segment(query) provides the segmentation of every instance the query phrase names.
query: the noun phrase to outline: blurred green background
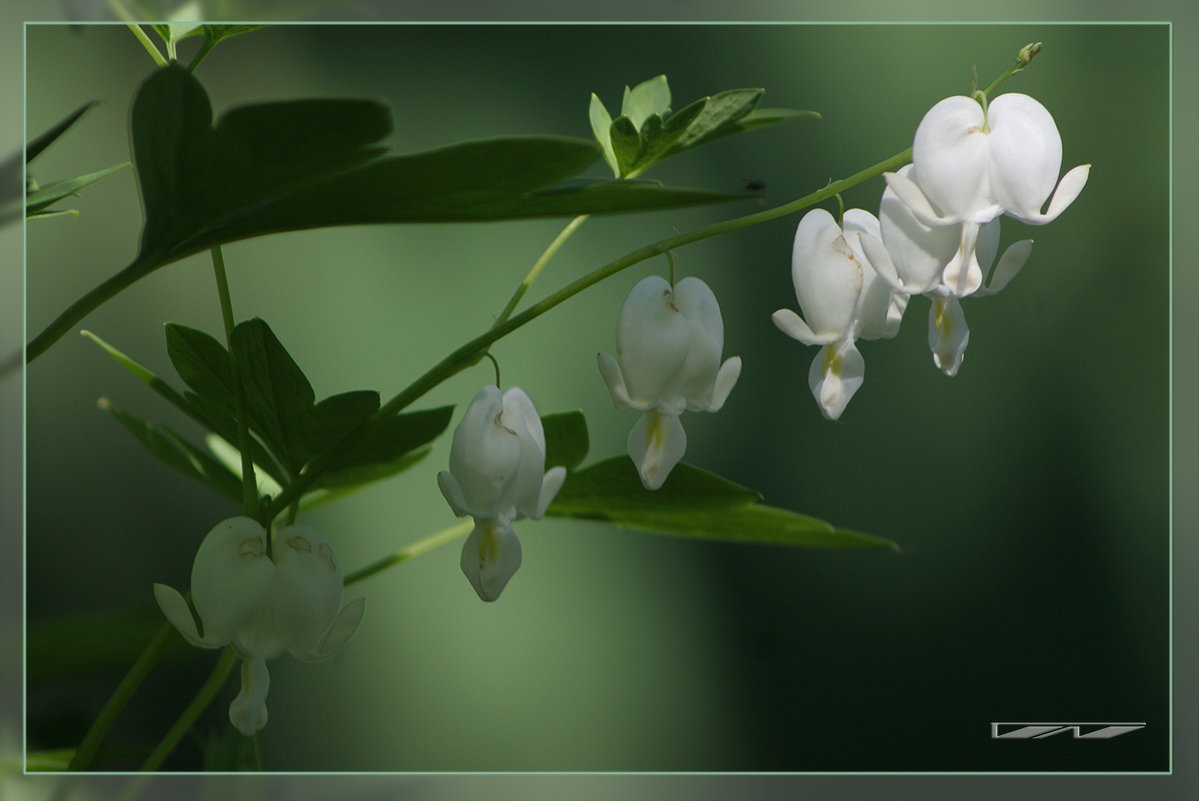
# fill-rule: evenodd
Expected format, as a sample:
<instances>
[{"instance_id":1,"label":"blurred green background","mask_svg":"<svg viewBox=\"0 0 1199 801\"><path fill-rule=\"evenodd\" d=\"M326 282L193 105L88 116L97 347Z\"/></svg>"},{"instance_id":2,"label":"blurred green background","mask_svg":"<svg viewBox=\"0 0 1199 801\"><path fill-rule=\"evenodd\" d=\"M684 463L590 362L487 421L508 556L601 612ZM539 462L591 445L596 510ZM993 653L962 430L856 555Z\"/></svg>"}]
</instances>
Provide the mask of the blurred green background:
<instances>
[{"instance_id":1,"label":"blurred green background","mask_svg":"<svg viewBox=\"0 0 1199 801\"><path fill-rule=\"evenodd\" d=\"M704 94L754 85L767 89L762 105L814 109L823 114L723 141L655 168L649 178L735 192L749 179L766 182L765 203L784 203L902 150L932 103L992 80L1030 40L1046 43L1033 65L1003 87L1035 96L1055 115L1064 143L1063 169L1093 163L1087 190L1055 224L1036 230L1005 219L1003 241L1037 239L1026 270L998 297L964 303L973 336L960 375L948 380L932 366L926 342L927 300L915 299L896 341L864 343L868 379L839 423L822 420L806 384L813 352L777 332L769 313L795 303L788 266L796 216L680 249L679 272L704 278L721 298L728 354L743 357L743 376L722 413L685 415L689 461L764 492L767 502L899 541L902 553L837 553L714 545L558 520L519 524L525 563L497 604L482 605L460 572L454 543L351 588L368 599L366 619L349 647L330 663L271 662L270 723L259 736L266 769L352 771L457 770L1164 770L1168 769L1169 31L1151 25L279 26L225 42L197 70L217 113L241 103L312 96L375 96L394 109L393 147L401 153L489 135L549 133L586 137L589 92L616 107L622 87L665 72L678 108ZM155 580L186 590L194 550L210 527L237 510L158 463L96 406L96 399L196 432L91 343L68 335L27 371L28 749L73 746L160 620L149 587ZM485 328L563 220L495 224L343 228L266 237L225 247L236 315L265 318L311 379L318 397L368 387L390 396L454 347ZM27 33L27 130L33 136L92 98L102 103L33 165L43 184L129 159L127 108L153 64L124 27L31 26ZM543 413L582 407L591 427L593 460L620 453L636 415L616 412L595 367L595 351L613 352L616 311L630 287L662 261L635 266L507 338L495 348L507 383L526 388ZM30 224L27 236L27 317L30 334L134 257L141 218L135 176L129 169L88 189L72 204L82 215ZM448 437L422 466L309 517L351 571L454 521L433 480L448 458ZM209 262L197 256L154 273L87 318L83 325L172 379L161 327L168 320L219 333L219 310ZM738 205L591 220L556 258L529 296L537 297L637 246L759 208L754 200ZM180 646L153 674L112 734L114 746L153 744L188 702L217 655ZM1108 742L990 740L991 721L1140 721L1146 729ZM492 375L486 363L431 392L419 406L465 405ZM877 211L881 179L848 192L845 204ZM201 735L224 725L233 683L197 727ZM199 768L200 743L187 740L167 768Z\"/></svg>"}]
</instances>

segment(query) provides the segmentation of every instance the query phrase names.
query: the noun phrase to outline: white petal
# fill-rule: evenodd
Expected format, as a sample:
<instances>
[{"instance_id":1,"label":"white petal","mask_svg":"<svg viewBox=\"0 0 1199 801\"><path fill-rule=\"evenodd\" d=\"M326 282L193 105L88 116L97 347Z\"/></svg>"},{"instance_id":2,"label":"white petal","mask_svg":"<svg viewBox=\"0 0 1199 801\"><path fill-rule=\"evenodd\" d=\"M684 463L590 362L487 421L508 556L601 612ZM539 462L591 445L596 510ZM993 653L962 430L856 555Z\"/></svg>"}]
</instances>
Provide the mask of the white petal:
<instances>
[{"instance_id":1,"label":"white petal","mask_svg":"<svg viewBox=\"0 0 1199 801\"><path fill-rule=\"evenodd\" d=\"M322 535L304 526L289 526L278 531L274 541L273 558L277 568L271 595L275 629L287 648L306 653L316 653L321 640L337 615L341 600L343 581L341 566L331 546Z\"/></svg>"},{"instance_id":2,"label":"white petal","mask_svg":"<svg viewBox=\"0 0 1199 801\"><path fill-rule=\"evenodd\" d=\"M629 396L634 405L649 406L684 402L677 386L680 372L686 360L691 341L691 327L676 305L669 283L659 276L649 276L636 284L624 302L618 320L618 360Z\"/></svg>"},{"instance_id":3,"label":"white petal","mask_svg":"<svg viewBox=\"0 0 1199 801\"><path fill-rule=\"evenodd\" d=\"M437 476L438 486L451 508L455 516L462 517L473 513L468 507L459 484L452 474L447 471L440 471Z\"/></svg>"},{"instance_id":4,"label":"white petal","mask_svg":"<svg viewBox=\"0 0 1199 801\"><path fill-rule=\"evenodd\" d=\"M546 472L542 481L539 499L534 513L527 516L535 519L541 519L544 515L546 510L564 483L567 473L565 467L557 466Z\"/></svg>"},{"instance_id":5,"label":"white petal","mask_svg":"<svg viewBox=\"0 0 1199 801\"><path fill-rule=\"evenodd\" d=\"M234 726L246 737L251 737L267 723L268 715L265 703L270 684L269 672L262 658L252 658L243 661L241 673L241 689L231 704L229 710L229 717Z\"/></svg>"},{"instance_id":6,"label":"white petal","mask_svg":"<svg viewBox=\"0 0 1199 801\"><path fill-rule=\"evenodd\" d=\"M484 387L473 400L455 431L449 460L451 473L457 481L464 500L463 507L475 514L497 516L501 509L508 510L513 506L512 489L515 483L522 453L522 444L518 433L502 425L503 401L500 391L494 385Z\"/></svg>"},{"instance_id":7,"label":"white petal","mask_svg":"<svg viewBox=\"0 0 1199 801\"><path fill-rule=\"evenodd\" d=\"M850 330L863 280L862 269L836 220L824 209L813 209L803 217L797 227L792 254L792 276L797 297L805 320L817 336L843 336Z\"/></svg>"},{"instance_id":8,"label":"white petal","mask_svg":"<svg viewBox=\"0 0 1199 801\"><path fill-rule=\"evenodd\" d=\"M880 238L865 234L858 237L858 243L866 259L870 264L875 276L886 284L895 292L907 293L908 289L899 276L890 254Z\"/></svg>"},{"instance_id":9,"label":"white petal","mask_svg":"<svg viewBox=\"0 0 1199 801\"><path fill-rule=\"evenodd\" d=\"M1056 184L1061 164L1062 152L1061 139L1052 116L1038 101L1024 94L1010 93L999 97L990 103L987 114L991 152L991 179L995 197L1007 212L1020 219L1028 220L1040 216L1040 209Z\"/></svg>"},{"instance_id":10,"label":"white petal","mask_svg":"<svg viewBox=\"0 0 1199 801\"><path fill-rule=\"evenodd\" d=\"M972 294L980 288L983 278L977 246L980 228L977 223L963 222L958 226L960 230L960 240L958 248L943 270L941 281L944 290L957 297L964 297Z\"/></svg>"},{"instance_id":11,"label":"white petal","mask_svg":"<svg viewBox=\"0 0 1199 801\"><path fill-rule=\"evenodd\" d=\"M941 273L955 253L960 241L959 222L920 221L893 190L895 182L913 175L912 166L907 164L889 184L880 201L880 226L882 243L907 294L924 294L939 282ZM878 250L866 237L861 237L862 246L875 268L887 279L885 262Z\"/></svg>"},{"instance_id":12,"label":"white petal","mask_svg":"<svg viewBox=\"0 0 1199 801\"><path fill-rule=\"evenodd\" d=\"M908 298L906 294L896 293L888 282L882 279L879 274L872 270L866 270L867 278L858 303L857 316L859 325L858 337L869 340L894 337L897 333Z\"/></svg>"},{"instance_id":13,"label":"white petal","mask_svg":"<svg viewBox=\"0 0 1199 801\"><path fill-rule=\"evenodd\" d=\"M952 214L944 215L935 209L918 184L902 171L896 173L884 172L883 177L892 196L897 202L901 203L911 216L922 224L931 227L952 224L958 222L959 218ZM906 165L905 170L912 165Z\"/></svg>"},{"instance_id":14,"label":"white petal","mask_svg":"<svg viewBox=\"0 0 1199 801\"><path fill-rule=\"evenodd\" d=\"M926 114L918 126L914 139L912 161L919 180L919 185L927 199L946 216L952 216L958 220L984 223L997 216L1001 211L992 194L989 175L990 151L983 108L974 100L964 96L953 96L938 102Z\"/></svg>"},{"instance_id":15,"label":"white petal","mask_svg":"<svg viewBox=\"0 0 1199 801\"><path fill-rule=\"evenodd\" d=\"M326 659L336 654L348 641L356 631L363 617L365 608L365 598L358 598L343 607L321 640L315 651L310 651L297 647L289 649L292 655L304 661L312 662Z\"/></svg>"},{"instance_id":16,"label":"white petal","mask_svg":"<svg viewBox=\"0 0 1199 801\"><path fill-rule=\"evenodd\" d=\"M1045 213L1026 216L1018 216L1022 221L1036 225L1045 224L1054 220L1074 201L1081 192L1087 182L1091 165L1085 164L1076 167L1069 171L1062 179L1052 197Z\"/></svg>"},{"instance_id":17,"label":"white petal","mask_svg":"<svg viewBox=\"0 0 1199 801\"><path fill-rule=\"evenodd\" d=\"M616 360L607 354L601 352L596 355L601 375L609 390L617 409L622 410L636 408L629 396L622 373Z\"/></svg>"},{"instance_id":18,"label":"white petal","mask_svg":"<svg viewBox=\"0 0 1199 801\"><path fill-rule=\"evenodd\" d=\"M276 568L266 554L266 535L264 529L253 519L239 515L221 522L206 535L197 552L191 574L191 592L194 605L204 628L204 641L212 643L233 641L241 627L260 613L266 603Z\"/></svg>"},{"instance_id":19,"label":"white petal","mask_svg":"<svg viewBox=\"0 0 1199 801\"><path fill-rule=\"evenodd\" d=\"M990 281L985 290L980 291L977 295L992 295L997 293L1007 286L1023 267L1031 253L1032 240L1021 240L1009 246L1004 253L991 275Z\"/></svg>"},{"instance_id":20,"label":"white petal","mask_svg":"<svg viewBox=\"0 0 1199 801\"><path fill-rule=\"evenodd\" d=\"M713 387L709 403L702 411L715 412L722 408L738 379L741 372L742 364L740 357L732 357L724 362L717 374Z\"/></svg>"},{"instance_id":21,"label":"white petal","mask_svg":"<svg viewBox=\"0 0 1199 801\"><path fill-rule=\"evenodd\" d=\"M518 387L511 387L503 392L503 405L502 426L517 433L521 447L520 459L515 480L512 489L512 501L519 513L527 516L536 510L545 472L545 442L543 428L535 406L526 393Z\"/></svg>"},{"instance_id":22,"label":"white petal","mask_svg":"<svg viewBox=\"0 0 1199 801\"><path fill-rule=\"evenodd\" d=\"M689 408L706 408L709 404L722 354L724 334L723 323L719 305L712 291L704 281L694 277L687 277L678 282L674 288L675 303L687 321L690 328L691 340L686 359L680 372L678 382L679 391L686 400Z\"/></svg>"},{"instance_id":23,"label":"white petal","mask_svg":"<svg viewBox=\"0 0 1199 801\"><path fill-rule=\"evenodd\" d=\"M512 576L520 566L522 558L520 542L509 525L501 521L484 518L478 518L474 529L464 543L460 563L461 568L480 598L486 602L496 601Z\"/></svg>"},{"instance_id":24,"label":"white petal","mask_svg":"<svg viewBox=\"0 0 1199 801\"><path fill-rule=\"evenodd\" d=\"M791 309L784 308L776 311L772 314L772 319L775 324L782 332L806 345L821 345L834 341L838 338L837 334L816 335L802 318Z\"/></svg>"},{"instance_id":25,"label":"white petal","mask_svg":"<svg viewBox=\"0 0 1199 801\"><path fill-rule=\"evenodd\" d=\"M685 453L687 441L685 431L677 415L669 415L651 411L645 413L630 433L627 444L629 455L636 466L644 487L649 490L659 489Z\"/></svg>"},{"instance_id":26,"label":"white petal","mask_svg":"<svg viewBox=\"0 0 1199 801\"><path fill-rule=\"evenodd\" d=\"M869 211L859 208L852 208L845 211L842 216L842 224L845 233L867 234L876 238L881 238L881 232L879 220Z\"/></svg>"},{"instance_id":27,"label":"white petal","mask_svg":"<svg viewBox=\"0 0 1199 801\"><path fill-rule=\"evenodd\" d=\"M929 344L933 355L934 363L946 376L952 377L959 371L969 339L969 331L960 302L956 297L933 297L930 309L929 326Z\"/></svg>"},{"instance_id":28,"label":"white petal","mask_svg":"<svg viewBox=\"0 0 1199 801\"><path fill-rule=\"evenodd\" d=\"M168 620L176 628L186 641L195 646L207 648L214 648L226 645L228 641L223 642L206 640L200 636L192 612L183 596L175 589L163 584L155 583L153 587L155 598L160 608Z\"/></svg>"},{"instance_id":29,"label":"white petal","mask_svg":"<svg viewBox=\"0 0 1199 801\"><path fill-rule=\"evenodd\" d=\"M823 415L830 420L838 419L864 380L864 360L851 339L822 347L813 361L809 373L809 387Z\"/></svg>"}]
</instances>

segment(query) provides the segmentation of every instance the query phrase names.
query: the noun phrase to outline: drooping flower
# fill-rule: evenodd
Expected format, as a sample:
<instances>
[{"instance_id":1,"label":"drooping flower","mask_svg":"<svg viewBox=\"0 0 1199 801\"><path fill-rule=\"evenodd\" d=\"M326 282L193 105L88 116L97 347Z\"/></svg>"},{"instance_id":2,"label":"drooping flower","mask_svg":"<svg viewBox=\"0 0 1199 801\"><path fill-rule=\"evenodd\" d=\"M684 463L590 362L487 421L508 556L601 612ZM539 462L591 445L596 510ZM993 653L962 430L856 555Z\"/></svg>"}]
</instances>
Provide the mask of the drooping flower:
<instances>
[{"instance_id":1,"label":"drooping flower","mask_svg":"<svg viewBox=\"0 0 1199 801\"><path fill-rule=\"evenodd\" d=\"M474 398L454 433L450 456L450 470L438 473L438 486L456 516L473 516L476 525L464 544L459 564L482 601L495 601L522 562L521 547L511 524L524 517L540 519L565 480L566 470L560 466L545 471L546 448L542 424L532 401L524 391L514 386L501 393L495 385L485 386Z\"/></svg>"},{"instance_id":2,"label":"drooping flower","mask_svg":"<svg viewBox=\"0 0 1199 801\"><path fill-rule=\"evenodd\" d=\"M644 413L629 435L627 446L645 489L658 490L685 453L687 438L679 417L685 410L714 412L721 409L740 375L741 359L735 356L721 363L724 333L719 303L706 283L695 277L682 278L673 288L662 277L648 276L635 285L621 307L617 328L617 359L600 352L597 357L600 371L618 409L631 409Z\"/></svg>"},{"instance_id":3,"label":"drooping flower","mask_svg":"<svg viewBox=\"0 0 1199 801\"><path fill-rule=\"evenodd\" d=\"M1022 240L1009 246L1004 252L984 287L984 280L998 253L1000 222L997 218L981 225L970 222L951 222L935 225L922 222L889 185L880 202L880 233L861 236L861 246L880 277L897 293L927 295L931 301L929 320L929 343L935 365L949 376L956 375L970 336L960 301L963 297L995 294L1004 288L1023 266L1031 252L1032 240ZM908 180L914 172L914 165L907 165L896 174Z\"/></svg>"},{"instance_id":4,"label":"drooping flower","mask_svg":"<svg viewBox=\"0 0 1199 801\"><path fill-rule=\"evenodd\" d=\"M794 240L792 258L792 279L803 317L787 308L777 310L771 317L781 331L804 344L822 346L809 369L809 388L826 418L837 420L864 380L864 361L856 347L855 340L895 337L907 302L906 295L894 292L889 284L880 278L861 248L862 235L880 236L879 221L867 211L852 208L843 214L844 230L828 211L814 208L800 220Z\"/></svg>"},{"instance_id":5,"label":"drooping flower","mask_svg":"<svg viewBox=\"0 0 1199 801\"><path fill-rule=\"evenodd\" d=\"M1036 226L1052 221L1074 201L1084 187L1089 174L1090 164L1076 166L1058 181L1062 157L1062 140L1052 116L1039 101L1021 93L1001 94L985 108L971 97L953 96L936 103L924 116L914 136L912 159L915 175L883 174L888 184L921 222L931 225L960 222L982 225L1003 214ZM1048 198L1050 202L1045 212L1040 211Z\"/></svg>"},{"instance_id":6,"label":"drooping flower","mask_svg":"<svg viewBox=\"0 0 1199 801\"><path fill-rule=\"evenodd\" d=\"M359 598L341 608L343 578L340 564L331 546L319 533L299 525L279 529L272 542L272 554L268 557L265 529L250 517L233 517L215 526L200 544L191 572L191 595L203 633L182 594L167 585L154 583L155 598L166 617L188 642L199 647L218 648L231 645L243 661L240 691L228 709L231 722L247 737L266 725L269 676L265 662L287 651L303 661L317 661L331 657L349 640L361 621L366 600Z\"/></svg>"}]
</instances>

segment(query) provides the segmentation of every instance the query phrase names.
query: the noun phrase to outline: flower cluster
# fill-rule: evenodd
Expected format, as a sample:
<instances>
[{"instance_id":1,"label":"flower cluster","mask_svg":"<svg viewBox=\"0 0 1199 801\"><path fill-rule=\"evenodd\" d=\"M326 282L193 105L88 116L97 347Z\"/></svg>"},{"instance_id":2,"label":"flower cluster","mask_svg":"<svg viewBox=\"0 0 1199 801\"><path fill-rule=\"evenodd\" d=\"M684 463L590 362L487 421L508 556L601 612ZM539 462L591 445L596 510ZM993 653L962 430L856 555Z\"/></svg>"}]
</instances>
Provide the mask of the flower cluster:
<instances>
[{"instance_id":1,"label":"flower cluster","mask_svg":"<svg viewBox=\"0 0 1199 801\"><path fill-rule=\"evenodd\" d=\"M341 566L329 543L319 533L299 525L279 529L273 540L273 553L268 557L266 531L253 518L235 516L216 525L200 544L191 573L191 596L203 633L182 594L167 585L154 583L155 597L164 614L189 643L206 649L231 645L243 661L240 691L229 707L229 719L244 735L251 736L267 723L266 701L270 680L265 661L286 652L304 661L319 661L335 654L356 631L364 611L365 599L358 599L341 608L343 581Z\"/></svg>"},{"instance_id":2,"label":"flower cluster","mask_svg":"<svg viewBox=\"0 0 1199 801\"><path fill-rule=\"evenodd\" d=\"M636 284L623 304L618 320L616 360L604 353L598 354L598 366L618 409L632 409L644 413L629 435L627 446L645 489L658 490L685 453L687 438L679 418L684 410L714 412L721 409L741 372L741 359L735 356L721 363L724 336L722 318L716 298L706 283L695 277L682 278L673 288L662 277L650 276Z\"/></svg>"},{"instance_id":3,"label":"flower cluster","mask_svg":"<svg viewBox=\"0 0 1199 801\"><path fill-rule=\"evenodd\" d=\"M940 101L923 117L914 137L912 163L895 173L887 173L878 218L857 208L846 211L841 228L829 213L815 209L802 219L796 233L792 264L796 295L807 321L789 309L778 310L772 319L783 332L802 342L822 345L809 373L810 388L826 418L837 419L863 380L864 364L854 340L894 336L910 295L930 297L929 343L935 365L948 377L958 373L970 335L960 301L965 297L996 294L1020 271L1031 252L1031 239L1012 243L995 264L999 241L999 217L1005 215L1028 224L1041 225L1053 220L1080 195L1091 165L1076 166L1058 181L1062 157L1061 139L1051 114L1037 101L1023 94L1004 94L987 106L972 97L956 96Z\"/></svg>"},{"instance_id":4,"label":"flower cluster","mask_svg":"<svg viewBox=\"0 0 1199 801\"><path fill-rule=\"evenodd\" d=\"M456 516L472 516L476 525L464 544L461 557L461 568L482 601L495 601L521 564L523 551L511 524L524 517L540 519L565 480L566 468L559 466L545 471L546 446L541 421L529 395L515 386L502 392L494 385L484 387L474 398L454 433L449 461L451 470L438 473L438 486Z\"/></svg>"}]
</instances>

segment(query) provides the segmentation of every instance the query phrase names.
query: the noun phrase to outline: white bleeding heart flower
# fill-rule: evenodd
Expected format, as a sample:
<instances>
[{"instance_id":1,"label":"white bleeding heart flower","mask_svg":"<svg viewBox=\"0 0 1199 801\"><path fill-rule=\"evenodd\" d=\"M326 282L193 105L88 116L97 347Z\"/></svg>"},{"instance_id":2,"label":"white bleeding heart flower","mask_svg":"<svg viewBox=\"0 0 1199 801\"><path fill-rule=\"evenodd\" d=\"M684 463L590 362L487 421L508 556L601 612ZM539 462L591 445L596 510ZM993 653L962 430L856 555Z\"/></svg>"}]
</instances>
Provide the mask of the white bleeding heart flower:
<instances>
[{"instance_id":1,"label":"white bleeding heart flower","mask_svg":"<svg viewBox=\"0 0 1199 801\"><path fill-rule=\"evenodd\" d=\"M522 517L540 519L565 480L567 470L560 466L545 471L546 448L543 427L533 403L524 391L514 386L502 392L492 384L478 392L455 431L450 452L450 470L438 473L438 486L456 516L473 516L476 525L464 544L460 562L462 570L481 599L488 602L496 600L521 563L523 552L511 524Z\"/></svg>"},{"instance_id":2,"label":"white bleeding heart flower","mask_svg":"<svg viewBox=\"0 0 1199 801\"><path fill-rule=\"evenodd\" d=\"M1078 196L1088 179L1090 164L1074 167L1058 182L1062 158L1062 140L1052 116L1041 103L1024 94L1010 93L998 97L985 108L972 97L952 96L937 103L925 114L914 136L912 158L915 175L883 174L888 184L922 223L933 225L960 222L982 225L1003 214L1037 226L1055 220ZM1050 199L1045 213L1040 209Z\"/></svg>"},{"instance_id":3,"label":"white bleeding heart flower","mask_svg":"<svg viewBox=\"0 0 1199 801\"><path fill-rule=\"evenodd\" d=\"M889 185L880 202L880 235L865 234L860 237L860 245L880 277L897 293L920 294L930 296L929 341L935 365L950 377L958 372L970 334L960 302L961 297L992 295L1002 290L1021 269L1031 253L1032 240L1022 240L1007 247L992 272L999 245L1000 221L996 218L984 224L961 222L931 225L921 221ZM896 174L908 179L914 172L914 165L907 165ZM991 271L989 283L983 284L987 271Z\"/></svg>"},{"instance_id":4,"label":"white bleeding heart flower","mask_svg":"<svg viewBox=\"0 0 1199 801\"><path fill-rule=\"evenodd\" d=\"M361 621L366 600L359 598L341 608L343 584L342 568L330 544L318 533L301 525L281 528L274 537L271 557L267 555L265 529L250 517L233 517L215 526L200 544L191 573L192 602L203 629L203 635L183 595L167 585L154 583L155 598L166 617L189 643L204 648L231 646L242 659L241 690L229 708L230 721L247 737L266 725L269 676L265 662L287 651L303 661L317 661L331 657L350 639Z\"/></svg>"},{"instance_id":5,"label":"white bleeding heart flower","mask_svg":"<svg viewBox=\"0 0 1199 801\"><path fill-rule=\"evenodd\" d=\"M863 236L880 237L879 220L862 209L850 209L843 214L844 229L828 211L815 208L802 218L795 233L792 256L792 280L803 317L787 308L777 310L771 317L781 331L804 344L821 346L809 370L809 387L825 417L837 420L864 380L864 360L855 345L857 339L891 338L897 333L908 299L880 277L861 248Z\"/></svg>"},{"instance_id":6,"label":"white bleeding heart flower","mask_svg":"<svg viewBox=\"0 0 1199 801\"><path fill-rule=\"evenodd\" d=\"M719 303L706 283L695 277L682 278L674 287L658 275L639 280L624 301L617 322L617 359L599 352L598 366L617 408L644 412L630 434L626 445L645 489L658 490L685 453L687 440L679 417L684 410L714 412L722 408L741 372L741 359L735 356L721 363L724 333Z\"/></svg>"}]
</instances>

